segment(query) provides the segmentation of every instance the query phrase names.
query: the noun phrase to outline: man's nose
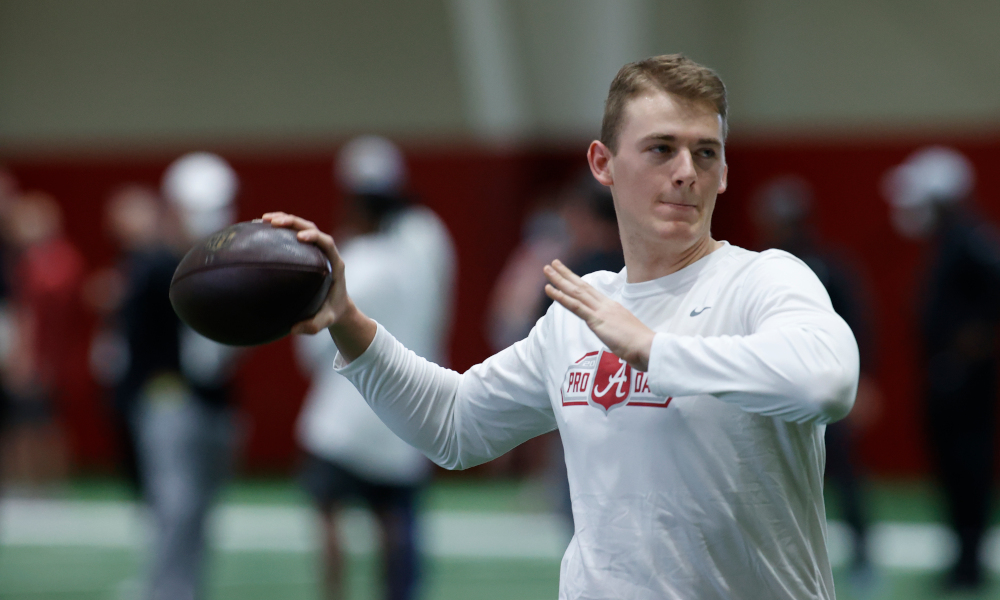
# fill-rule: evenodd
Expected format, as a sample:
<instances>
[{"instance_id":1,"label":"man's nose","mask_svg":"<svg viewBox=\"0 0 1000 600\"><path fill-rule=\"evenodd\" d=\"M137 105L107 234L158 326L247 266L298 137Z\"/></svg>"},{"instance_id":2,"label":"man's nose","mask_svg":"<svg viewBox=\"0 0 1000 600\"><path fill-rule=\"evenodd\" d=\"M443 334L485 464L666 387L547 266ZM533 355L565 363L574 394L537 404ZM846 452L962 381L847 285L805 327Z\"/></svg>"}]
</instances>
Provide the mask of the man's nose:
<instances>
[{"instance_id":1,"label":"man's nose","mask_svg":"<svg viewBox=\"0 0 1000 600\"><path fill-rule=\"evenodd\" d=\"M678 187L684 187L692 184L695 180L697 175L692 154L689 149L681 149L677 154L674 161L674 172L672 178L674 185Z\"/></svg>"}]
</instances>

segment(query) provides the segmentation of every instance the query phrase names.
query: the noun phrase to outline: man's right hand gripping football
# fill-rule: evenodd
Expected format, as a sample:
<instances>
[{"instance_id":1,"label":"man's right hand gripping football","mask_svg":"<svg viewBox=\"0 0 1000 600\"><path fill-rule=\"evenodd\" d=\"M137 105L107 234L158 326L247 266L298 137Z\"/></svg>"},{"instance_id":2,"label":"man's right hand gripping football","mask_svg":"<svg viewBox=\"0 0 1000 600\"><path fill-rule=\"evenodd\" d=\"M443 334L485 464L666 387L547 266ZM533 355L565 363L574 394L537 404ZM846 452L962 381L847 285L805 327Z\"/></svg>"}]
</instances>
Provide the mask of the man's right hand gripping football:
<instances>
[{"instance_id":1,"label":"man's right hand gripping football","mask_svg":"<svg viewBox=\"0 0 1000 600\"><path fill-rule=\"evenodd\" d=\"M327 297L317 313L311 319L300 322L291 329L293 334L316 334L324 329L328 329L343 358L349 362L363 354L374 338L377 330L377 324L371 319L365 316L352 302L347 292L345 277L345 265L338 252L332 237L318 229L315 224L300 217L281 212L270 212L263 215L262 220L276 227L283 227L297 231L297 238L300 242L316 244L330 259L332 270L333 282Z\"/></svg>"}]
</instances>

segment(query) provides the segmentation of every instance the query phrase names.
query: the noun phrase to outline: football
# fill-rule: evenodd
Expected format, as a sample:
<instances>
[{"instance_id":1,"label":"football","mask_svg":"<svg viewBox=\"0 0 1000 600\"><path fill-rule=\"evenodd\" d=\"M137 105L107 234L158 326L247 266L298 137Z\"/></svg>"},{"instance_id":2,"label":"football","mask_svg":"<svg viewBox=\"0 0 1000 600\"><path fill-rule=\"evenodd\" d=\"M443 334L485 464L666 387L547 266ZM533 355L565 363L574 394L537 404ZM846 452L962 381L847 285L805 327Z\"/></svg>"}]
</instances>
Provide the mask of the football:
<instances>
[{"instance_id":1,"label":"football","mask_svg":"<svg viewBox=\"0 0 1000 600\"><path fill-rule=\"evenodd\" d=\"M207 338L227 345L244 346L264 344L287 335L294 324L315 315L325 298L332 283L331 265L323 252L315 245L299 242L293 230L275 227L261 221L238 223L219 231L198 243L181 260L172 278L169 297L175 311L182 321Z\"/></svg>"}]
</instances>

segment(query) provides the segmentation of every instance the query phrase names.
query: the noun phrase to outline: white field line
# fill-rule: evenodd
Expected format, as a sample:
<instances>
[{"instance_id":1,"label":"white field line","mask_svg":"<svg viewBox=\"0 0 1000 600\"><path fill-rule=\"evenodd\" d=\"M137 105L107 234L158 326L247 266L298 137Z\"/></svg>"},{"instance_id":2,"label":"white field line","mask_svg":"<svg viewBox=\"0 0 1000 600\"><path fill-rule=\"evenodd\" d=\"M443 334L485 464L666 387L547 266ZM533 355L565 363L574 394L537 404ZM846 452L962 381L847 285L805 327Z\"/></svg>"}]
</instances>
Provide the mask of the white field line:
<instances>
[{"instance_id":1,"label":"white field line","mask_svg":"<svg viewBox=\"0 0 1000 600\"><path fill-rule=\"evenodd\" d=\"M0 501L0 546L65 546L137 549L144 548L149 528L146 511L130 503L8 499ZM534 514L446 511L431 511L423 514L419 526L427 555L445 558L498 558L559 559L569 539L559 518L546 514ZM230 504L216 509L211 522L213 546L222 551L314 552L318 547L315 518L307 507ZM952 533L943 525L889 522L872 525L868 542L873 561L884 567L911 570L937 570L945 568L955 556L956 542ZM341 528L348 552L358 554L373 552L374 524L369 514L359 508L344 512ZM848 563L851 552L851 532L841 523L832 521L829 525L829 551L834 566ZM992 570L1000 571L1000 529L993 529L986 539L985 557Z\"/></svg>"},{"instance_id":2,"label":"white field line","mask_svg":"<svg viewBox=\"0 0 1000 600\"><path fill-rule=\"evenodd\" d=\"M150 527L148 513L143 509L127 502L76 502L52 500L8 499L0 502L0 546L75 546L136 549L144 547ZM433 556L483 558L561 558L569 537L562 533L560 521L548 515L446 511L434 511L423 514L418 526L427 553ZM314 552L319 546L315 517L308 508L291 506L243 505L224 505L212 514L210 534L214 547L224 551ZM362 555L372 552L375 536L374 522L366 510L352 509L345 512L340 523L347 551Z\"/></svg>"}]
</instances>

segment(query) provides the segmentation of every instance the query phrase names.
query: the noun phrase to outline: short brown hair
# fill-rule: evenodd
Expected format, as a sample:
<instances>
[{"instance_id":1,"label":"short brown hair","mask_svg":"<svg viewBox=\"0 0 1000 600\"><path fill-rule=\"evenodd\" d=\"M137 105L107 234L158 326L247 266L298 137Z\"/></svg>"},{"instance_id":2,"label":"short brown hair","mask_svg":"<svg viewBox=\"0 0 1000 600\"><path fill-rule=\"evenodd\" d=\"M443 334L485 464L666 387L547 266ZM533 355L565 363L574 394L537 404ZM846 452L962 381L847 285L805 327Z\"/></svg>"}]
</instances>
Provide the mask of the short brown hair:
<instances>
[{"instance_id":1,"label":"short brown hair","mask_svg":"<svg viewBox=\"0 0 1000 600\"><path fill-rule=\"evenodd\" d=\"M625 106L630 99L645 89L654 88L688 100L710 103L722 118L722 135L724 140L728 132L726 88L717 74L711 69L695 62L680 54L670 54L652 57L628 64L621 68L611 84L604 110L600 139L613 153L617 152L617 139L623 125Z\"/></svg>"}]
</instances>

